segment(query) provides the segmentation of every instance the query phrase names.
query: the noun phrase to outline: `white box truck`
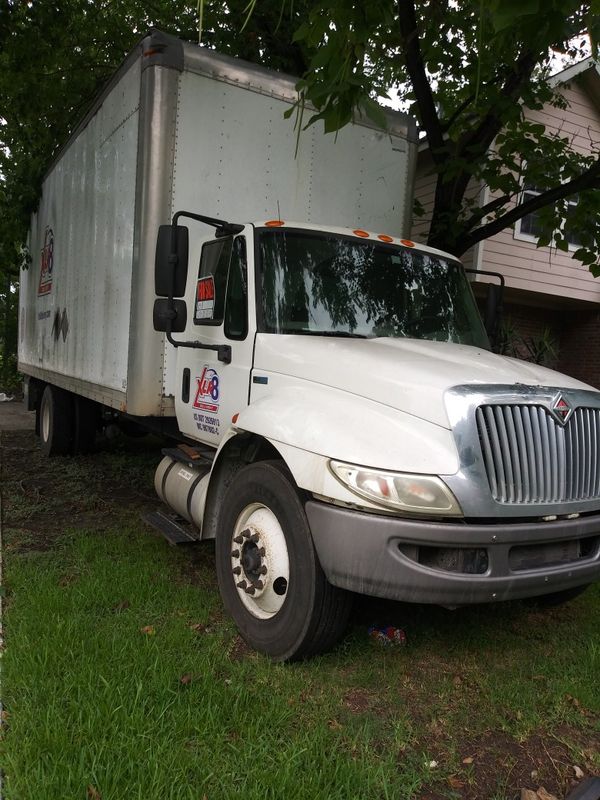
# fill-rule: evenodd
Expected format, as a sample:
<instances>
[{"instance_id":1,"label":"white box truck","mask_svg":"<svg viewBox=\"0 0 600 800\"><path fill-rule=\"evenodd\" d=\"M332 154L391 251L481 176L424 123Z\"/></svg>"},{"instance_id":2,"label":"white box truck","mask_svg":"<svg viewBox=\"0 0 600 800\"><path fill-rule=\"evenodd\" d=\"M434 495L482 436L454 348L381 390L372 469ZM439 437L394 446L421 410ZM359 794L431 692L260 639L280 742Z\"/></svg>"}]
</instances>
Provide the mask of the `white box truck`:
<instances>
[{"instance_id":1,"label":"white box truck","mask_svg":"<svg viewBox=\"0 0 600 800\"><path fill-rule=\"evenodd\" d=\"M154 32L130 55L56 159L45 180L30 239L31 262L21 280L19 366L26 377L26 402L35 411L42 446L49 455L84 452L107 418L160 431L173 437L156 471L156 491L174 513L156 512L151 519L170 538L216 539L216 563L221 594L242 635L254 647L282 661L306 657L330 647L345 629L351 593L450 606L532 597L563 601L600 577L600 393L570 377L493 353L464 271L456 258L408 240L417 138L411 118L389 111L386 133L360 121L329 138L312 127L298 138L283 114L296 98L292 79Z\"/></svg>"}]
</instances>

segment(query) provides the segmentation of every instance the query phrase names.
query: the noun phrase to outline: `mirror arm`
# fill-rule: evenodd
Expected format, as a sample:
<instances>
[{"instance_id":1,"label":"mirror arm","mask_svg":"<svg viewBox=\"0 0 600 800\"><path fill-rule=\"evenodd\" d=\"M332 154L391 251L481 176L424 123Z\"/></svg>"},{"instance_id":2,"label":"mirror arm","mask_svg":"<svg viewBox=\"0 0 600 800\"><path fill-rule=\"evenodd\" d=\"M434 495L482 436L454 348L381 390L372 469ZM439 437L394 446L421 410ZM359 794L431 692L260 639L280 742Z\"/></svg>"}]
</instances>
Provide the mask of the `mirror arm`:
<instances>
[{"instance_id":1,"label":"mirror arm","mask_svg":"<svg viewBox=\"0 0 600 800\"><path fill-rule=\"evenodd\" d=\"M500 284L500 300L499 305L501 306L502 302L502 298L505 287L505 279L502 274L497 272L478 269L468 268L464 268L465 273L469 273L477 275L484 275L497 278Z\"/></svg>"},{"instance_id":2,"label":"mirror arm","mask_svg":"<svg viewBox=\"0 0 600 800\"><path fill-rule=\"evenodd\" d=\"M167 341L175 347L180 347L196 349L203 349L217 352L217 357L219 361L225 364L231 363L232 357L232 353L231 346L227 345L213 345L203 344L200 342L183 342L174 340L172 336L171 325L170 319L169 321L166 332Z\"/></svg>"},{"instance_id":3,"label":"mirror arm","mask_svg":"<svg viewBox=\"0 0 600 800\"><path fill-rule=\"evenodd\" d=\"M499 283L499 290L495 307L491 309L491 314L492 324L490 327L494 330L488 330L488 317L490 313L489 301L492 299L488 290L488 307L486 310L486 330L492 344L493 349L497 346L498 332L498 322L501 318L503 310L503 300L505 285L505 279L503 275L497 272L470 268L464 268L465 273L470 273L476 275L483 275L492 277L498 279Z\"/></svg>"}]
</instances>

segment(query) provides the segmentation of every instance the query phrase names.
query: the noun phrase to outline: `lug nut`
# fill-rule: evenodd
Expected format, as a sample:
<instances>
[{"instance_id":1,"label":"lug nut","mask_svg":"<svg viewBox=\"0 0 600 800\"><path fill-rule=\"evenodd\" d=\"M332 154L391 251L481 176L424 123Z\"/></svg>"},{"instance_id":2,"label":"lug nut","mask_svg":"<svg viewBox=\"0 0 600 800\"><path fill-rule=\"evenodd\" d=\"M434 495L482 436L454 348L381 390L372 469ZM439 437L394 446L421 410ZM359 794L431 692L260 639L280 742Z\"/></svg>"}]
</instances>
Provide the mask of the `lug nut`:
<instances>
[{"instance_id":1,"label":"lug nut","mask_svg":"<svg viewBox=\"0 0 600 800\"><path fill-rule=\"evenodd\" d=\"M238 566L233 569L233 574L236 575L240 575L241 573L241 568L242 567Z\"/></svg>"},{"instance_id":2,"label":"lug nut","mask_svg":"<svg viewBox=\"0 0 600 800\"><path fill-rule=\"evenodd\" d=\"M245 588L245 592L251 595L254 595L255 591L255 590L254 586L250 586L247 588Z\"/></svg>"},{"instance_id":3,"label":"lug nut","mask_svg":"<svg viewBox=\"0 0 600 800\"><path fill-rule=\"evenodd\" d=\"M241 589L246 590L248 584L247 583L244 579L236 584L237 587Z\"/></svg>"},{"instance_id":4,"label":"lug nut","mask_svg":"<svg viewBox=\"0 0 600 800\"><path fill-rule=\"evenodd\" d=\"M240 550L236 549L231 552L231 557L234 558L239 558L240 554Z\"/></svg>"},{"instance_id":5,"label":"lug nut","mask_svg":"<svg viewBox=\"0 0 600 800\"><path fill-rule=\"evenodd\" d=\"M249 537L249 541L253 542L255 543L259 541L259 536L256 534L254 534Z\"/></svg>"},{"instance_id":6,"label":"lug nut","mask_svg":"<svg viewBox=\"0 0 600 800\"><path fill-rule=\"evenodd\" d=\"M239 536L234 537L233 541L237 544L242 544L243 542L243 536L241 535L237 535Z\"/></svg>"},{"instance_id":7,"label":"lug nut","mask_svg":"<svg viewBox=\"0 0 600 800\"><path fill-rule=\"evenodd\" d=\"M264 583L260 580L258 580L253 583L253 587L259 590L262 590L264 587Z\"/></svg>"},{"instance_id":8,"label":"lug nut","mask_svg":"<svg viewBox=\"0 0 600 800\"><path fill-rule=\"evenodd\" d=\"M242 533L241 535L246 538L250 538L251 537L251 533L250 529L245 529Z\"/></svg>"},{"instance_id":9,"label":"lug nut","mask_svg":"<svg viewBox=\"0 0 600 800\"><path fill-rule=\"evenodd\" d=\"M260 575L266 575L268 571L266 566L264 565L262 565L258 571Z\"/></svg>"},{"instance_id":10,"label":"lug nut","mask_svg":"<svg viewBox=\"0 0 600 800\"><path fill-rule=\"evenodd\" d=\"M261 547L258 552L261 557L263 557L266 555L266 551L264 547Z\"/></svg>"}]
</instances>

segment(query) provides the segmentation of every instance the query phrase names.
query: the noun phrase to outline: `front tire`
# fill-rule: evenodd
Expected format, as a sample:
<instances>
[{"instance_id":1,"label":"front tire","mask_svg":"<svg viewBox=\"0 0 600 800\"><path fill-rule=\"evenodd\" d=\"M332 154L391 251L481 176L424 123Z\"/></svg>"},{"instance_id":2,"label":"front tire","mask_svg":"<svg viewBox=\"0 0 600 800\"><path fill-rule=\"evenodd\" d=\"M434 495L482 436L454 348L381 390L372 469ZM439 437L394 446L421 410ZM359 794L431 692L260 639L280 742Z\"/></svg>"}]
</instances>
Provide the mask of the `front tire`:
<instances>
[{"instance_id":1,"label":"front tire","mask_svg":"<svg viewBox=\"0 0 600 800\"><path fill-rule=\"evenodd\" d=\"M68 392L51 385L46 385L40 402L39 419L39 432L42 449L48 457L70 454L73 440L73 406L72 397Z\"/></svg>"},{"instance_id":2,"label":"front tire","mask_svg":"<svg viewBox=\"0 0 600 800\"><path fill-rule=\"evenodd\" d=\"M222 597L242 636L252 647L279 661L291 661L306 658L331 648L345 631L350 609L350 595L329 584L319 563L302 503L290 476L281 462L259 462L245 467L238 471L226 493L216 539L217 576Z\"/></svg>"}]
</instances>

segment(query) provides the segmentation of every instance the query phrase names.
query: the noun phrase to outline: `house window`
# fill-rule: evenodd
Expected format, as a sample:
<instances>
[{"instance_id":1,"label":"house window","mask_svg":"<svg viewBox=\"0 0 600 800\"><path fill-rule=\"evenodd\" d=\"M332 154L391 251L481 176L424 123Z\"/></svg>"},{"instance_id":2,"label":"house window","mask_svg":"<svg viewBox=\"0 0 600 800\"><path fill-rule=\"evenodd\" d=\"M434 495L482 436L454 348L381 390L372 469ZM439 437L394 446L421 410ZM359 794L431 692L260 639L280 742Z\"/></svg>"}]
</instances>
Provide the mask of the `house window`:
<instances>
[{"instance_id":1,"label":"house window","mask_svg":"<svg viewBox=\"0 0 600 800\"><path fill-rule=\"evenodd\" d=\"M515 238L536 242L541 234L542 230L538 212L533 212L526 215L515 223ZM566 199L567 207L565 223L563 234L570 247L574 249L580 247L580 242L579 238L574 231L570 230L569 219L573 213L577 205L577 197ZM525 184L520 202L525 203L542 193L544 189L534 184Z\"/></svg>"}]
</instances>

